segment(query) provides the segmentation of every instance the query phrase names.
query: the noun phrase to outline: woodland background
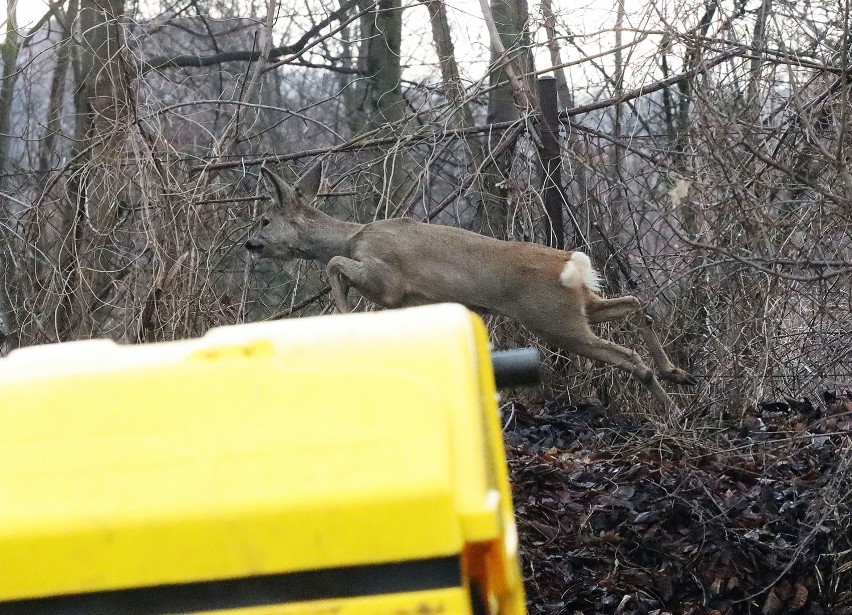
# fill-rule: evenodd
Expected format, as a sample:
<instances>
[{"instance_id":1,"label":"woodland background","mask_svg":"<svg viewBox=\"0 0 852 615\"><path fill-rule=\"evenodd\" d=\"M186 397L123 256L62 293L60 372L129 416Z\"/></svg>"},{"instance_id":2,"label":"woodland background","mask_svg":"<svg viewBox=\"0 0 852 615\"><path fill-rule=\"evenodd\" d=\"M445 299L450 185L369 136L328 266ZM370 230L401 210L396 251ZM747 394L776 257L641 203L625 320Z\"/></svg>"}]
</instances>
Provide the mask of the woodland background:
<instances>
[{"instance_id":1,"label":"woodland background","mask_svg":"<svg viewBox=\"0 0 852 615\"><path fill-rule=\"evenodd\" d=\"M852 411L839 405L852 387L852 206L849 0L615 0L610 3L512 0L375 0L243 0L52 0L32 23L19 23L18 1L7 5L0 91L0 339L4 353L26 345L98 337L133 343L197 336L216 325L331 312L324 274L316 264L252 262L242 247L270 200L257 163L276 165L292 179L320 158L327 169L320 207L338 217L360 221L404 215L496 236L586 250L603 274L606 295L633 293L646 302L670 356L701 379L698 388L675 395L689 416L685 428L659 416L643 392L611 369L546 351L549 397L640 415L687 450L694 442L720 453L732 446L719 439L732 428L749 448L757 432L777 444L777 455L835 447L811 488L801 523L835 528L819 559L836 579L850 580L849 424L819 422ZM499 347L535 343L509 323L491 319L493 339ZM813 547L816 534L805 530L789 552L794 561ZM637 341L625 327L612 324L602 334L632 347ZM790 417L763 421L768 407Z\"/></svg>"}]
</instances>

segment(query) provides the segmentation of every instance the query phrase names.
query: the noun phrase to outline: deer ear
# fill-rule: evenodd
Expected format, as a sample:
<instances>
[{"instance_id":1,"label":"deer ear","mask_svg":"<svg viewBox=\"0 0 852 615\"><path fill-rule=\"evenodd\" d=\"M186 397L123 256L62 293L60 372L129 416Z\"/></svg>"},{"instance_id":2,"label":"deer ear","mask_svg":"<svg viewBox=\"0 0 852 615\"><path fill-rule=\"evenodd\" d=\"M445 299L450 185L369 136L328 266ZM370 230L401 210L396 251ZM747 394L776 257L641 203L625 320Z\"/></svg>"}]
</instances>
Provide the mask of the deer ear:
<instances>
[{"instance_id":1,"label":"deer ear","mask_svg":"<svg viewBox=\"0 0 852 615\"><path fill-rule=\"evenodd\" d=\"M305 174L300 177L295 186L297 194L311 202L318 194L322 177L322 160L315 163Z\"/></svg>"},{"instance_id":2,"label":"deer ear","mask_svg":"<svg viewBox=\"0 0 852 615\"><path fill-rule=\"evenodd\" d=\"M287 208L295 202L295 189L282 178L278 175L270 170L265 165L261 165L261 170L271 182L275 191L278 203L276 204L280 208Z\"/></svg>"}]
</instances>

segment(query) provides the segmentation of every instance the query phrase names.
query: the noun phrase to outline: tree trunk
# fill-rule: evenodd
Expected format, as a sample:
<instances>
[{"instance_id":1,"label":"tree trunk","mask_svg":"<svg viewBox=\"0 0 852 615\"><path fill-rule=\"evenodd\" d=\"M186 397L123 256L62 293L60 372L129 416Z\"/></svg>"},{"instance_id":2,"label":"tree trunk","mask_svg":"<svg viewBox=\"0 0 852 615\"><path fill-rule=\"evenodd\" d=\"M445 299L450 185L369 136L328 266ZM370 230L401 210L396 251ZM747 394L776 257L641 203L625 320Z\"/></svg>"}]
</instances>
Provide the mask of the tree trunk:
<instances>
[{"instance_id":1,"label":"tree trunk","mask_svg":"<svg viewBox=\"0 0 852 615\"><path fill-rule=\"evenodd\" d=\"M108 281L109 272L116 270L114 246L104 246L103 242L109 240L101 230L108 228L110 216L114 216L121 196L113 191L120 183L116 176L123 170L117 165L109 167L106 163L116 151L120 151L127 136L132 103L130 77L127 73L122 29L119 20L124 11L124 0L81 0L79 17L81 43L77 48L76 70L78 85L75 94L76 126L76 145L74 153L74 168L69 170L68 195L69 200L63 213L66 236L59 258L62 283L61 299L54 318L56 336L60 340L91 335L94 324L91 320L92 300L100 296Z\"/></svg>"},{"instance_id":2,"label":"tree trunk","mask_svg":"<svg viewBox=\"0 0 852 615\"><path fill-rule=\"evenodd\" d=\"M0 173L9 170L9 154L10 120L16 82L18 74L17 67L17 62L20 49L20 40L18 35L17 12L17 0L8 0L7 9L5 40L0 48L3 64L3 80L0 89Z\"/></svg>"},{"instance_id":3,"label":"tree trunk","mask_svg":"<svg viewBox=\"0 0 852 615\"><path fill-rule=\"evenodd\" d=\"M526 0L491 0L491 13L499 38L499 42L505 51L505 59L496 41L492 41L491 50L492 58L492 71L490 77L490 85L494 88L489 95L488 118L489 123L510 121L519 118L519 111L516 102L535 104L533 100L525 101L517 101L510 82L508 70L513 71L520 81L520 85L530 97L534 98L535 85L532 76L534 66L530 48L530 38L527 30L528 14L528 6Z\"/></svg>"},{"instance_id":4,"label":"tree trunk","mask_svg":"<svg viewBox=\"0 0 852 615\"><path fill-rule=\"evenodd\" d=\"M748 113L753 113L751 120L756 121L760 111L759 92L759 85L762 63L762 54L766 45L765 34L767 20L772 7L772 0L763 0L756 14L752 40L753 56L750 63L750 73L745 104L745 108Z\"/></svg>"},{"instance_id":5,"label":"tree trunk","mask_svg":"<svg viewBox=\"0 0 852 615\"><path fill-rule=\"evenodd\" d=\"M446 11L444 0L422 0L428 9L433 37L433 42L435 47L444 84L446 97L455 107L452 117L453 127L462 129L474 127L474 121L470 107L465 99L455 55L454 45ZM481 142L478 137L471 137L466 143L469 150L473 164L477 168L481 165L484 159Z\"/></svg>"},{"instance_id":6,"label":"tree trunk","mask_svg":"<svg viewBox=\"0 0 852 615\"><path fill-rule=\"evenodd\" d=\"M131 94L130 76L125 69L129 64L123 57L124 43L122 29L118 21L124 12L124 0L81 0L80 17L82 44L79 48L79 63L82 82L77 94L77 136L83 138L78 146L79 150L93 146L93 153L104 151L124 136L130 114Z\"/></svg>"},{"instance_id":7,"label":"tree trunk","mask_svg":"<svg viewBox=\"0 0 852 615\"><path fill-rule=\"evenodd\" d=\"M435 47L444 84L446 98L454 107L450 120L454 128L466 129L475 127L473 115L462 86L458 67L455 56L455 50L444 0L422 0L428 9ZM482 167L485 157L482 136L472 134L463 138L464 150L469 153L470 163L468 173L477 174ZM476 207L479 211L483 207L481 188L479 192L480 197L476 201Z\"/></svg>"},{"instance_id":8,"label":"tree trunk","mask_svg":"<svg viewBox=\"0 0 852 615\"><path fill-rule=\"evenodd\" d=\"M492 33L491 45L492 69L490 76L491 91L489 95L487 120L490 124L516 120L520 117L519 106L535 107L535 85L532 75L534 68L527 25L529 19L527 0L491 0L490 15L486 15L486 20L492 19L496 30L497 40ZM483 176L485 191L484 206L478 213L480 231L502 238L508 235L509 204L505 190L499 187L509 174L513 153L512 149L497 157L493 169ZM489 149L494 152L505 131L491 131ZM514 88L511 82L513 76L517 79ZM525 112L534 110L529 107Z\"/></svg>"},{"instance_id":9,"label":"tree trunk","mask_svg":"<svg viewBox=\"0 0 852 615\"><path fill-rule=\"evenodd\" d=\"M611 184L609 208L607 206L607 214L597 221L608 239L612 239L616 245L622 245L630 239L624 237L624 222L630 217L625 182L625 150L622 143L623 121L622 113L625 105L619 103L613 107L613 135L612 164L608 173ZM616 0L616 18L614 30L615 39L614 70L612 81L613 97L617 98L623 93L625 64L621 48L623 43L623 26L626 15L624 0ZM609 289L617 295L621 291L620 270L614 259L606 258L606 251L595 254L596 261L604 264L602 273Z\"/></svg>"},{"instance_id":10,"label":"tree trunk","mask_svg":"<svg viewBox=\"0 0 852 615\"><path fill-rule=\"evenodd\" d=\"M401 88L401 43L402 13L400 0L381 0L376 10L367 13L361 20L362 34L366 48L363 58L365 74L367 75L367 91L364 98L363 109L367 119L366 128L369 130L388 123L393 124L400 121L405 115L406 105Z\"/></svg>"},{"instance_id":11,"label":"tree trunk","mask_svg":"<svg viewBox=\"0 0 852 615\"><path fill-rule=\"evenodd\" d=\"M362 42L359 57L359 72L365 76L356 89L354 129L359 133L377 130L385 136L402 136L405 131L404 120L406 116L407 105L401 87L401 63L402 10L400 0L380 0L376 9L366 12L360 20ZM357 191L363 196L359 201L359 217L385 216L395 210L409 198L416 185L409 176L403 149L392 147L381 149L381 159L376 160L375 155L358 156L368 168L366 181L357 186Z\"/></svg>"},{"instance_id":12,"label":"tree trunk","mask_svg":"<svg viewBox=\"0 0 852 615\"><path fill-rule=\"evenodd\" d=\"M563 64L560 47L557 39L556 20L552 10L552 0L542 0L541 5L541 11L544 18L544 26L547 39L547 46L550 54L551 66L556 67L553 71L556 82L558 101L560 107L564 108L573 106L573 98L570 90L568 86L564 68L560 66Z\"/></svg>"},{"instance_id":13,"label":"tree trunk","mask_svg":"<svg viewBox=\"0 0 852 615\"><path fill-rule=\"evenodd\" d=\"M546 217L545 234L547 245L561 250L565 248L563 210L567 204L561 183L561 153L560 124L558 114L557 82L552 76L539 78L539 92L541 99L541 119L540 123L541 145L539 149L539 156L541 163L541 186Z\"/></svg>"},{"instance_id":14,"label":"tree trunk","mask_svg":"<svg viewBox=\"0 0 852 615\"><path fill-rule=\"evenodd\" d=\"M45 135L39 147L39 161L42 169L47 169L53 166L53 158L56 153L56 137L61 131L61 119L66 99L65 94L68 71L71 61L73 34L73 28L78 16L79 8L79 0L70 0L65 16L62 39L57 49L57 58L52 77L48 111L46 123Z\"/></svg>"}]
</instances>

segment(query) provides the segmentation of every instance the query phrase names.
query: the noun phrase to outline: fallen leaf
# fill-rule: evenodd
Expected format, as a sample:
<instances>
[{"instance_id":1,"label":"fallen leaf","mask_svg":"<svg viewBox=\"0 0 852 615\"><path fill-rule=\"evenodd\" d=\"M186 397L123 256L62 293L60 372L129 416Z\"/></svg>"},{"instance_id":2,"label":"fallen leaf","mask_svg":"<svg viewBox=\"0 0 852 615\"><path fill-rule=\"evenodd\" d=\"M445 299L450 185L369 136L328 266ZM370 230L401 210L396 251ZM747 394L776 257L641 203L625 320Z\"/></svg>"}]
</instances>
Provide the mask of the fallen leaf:
<instances>
[{"instance_id":1,"label":"fallen leaf","mask_svg":"<svg viewBox=\"0 0 852 615\"><path fill-rule=\"evenodd\" d=\"M774 591L770 591L768 594L761 611L765 615L778 615L783 607L783 603L777 596Z\"/></svg>"},{"instance_id":2,"label":"fallen leaf","mask_svg":"<svg viewBox=\"0 0 852 615\"><path fill-rule=\"evenodd\" d=\"M808 601L809 592L807 588L799 582L794 585L794 593L789 604L790 609L795 610L801 609Z\"/></svg>"}]
</instances>

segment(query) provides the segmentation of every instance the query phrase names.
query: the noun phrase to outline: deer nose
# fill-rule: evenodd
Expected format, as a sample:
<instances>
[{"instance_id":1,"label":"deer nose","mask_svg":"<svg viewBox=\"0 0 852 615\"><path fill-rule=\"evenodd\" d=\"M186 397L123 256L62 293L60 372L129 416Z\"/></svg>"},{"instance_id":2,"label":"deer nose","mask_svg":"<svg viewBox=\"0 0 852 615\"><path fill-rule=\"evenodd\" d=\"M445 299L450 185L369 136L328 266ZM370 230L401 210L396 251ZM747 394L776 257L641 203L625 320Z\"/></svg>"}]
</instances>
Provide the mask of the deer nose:
<instances>
[{"instance_id":1,"label":"deer nose","mask_svg":"<svg viewBox=\"0 0 852 615\"><path fill-rule=\"evenodd\" d=\"M251 252L259 252L263 250L265 246L264 242L255 238L253 238L246 241L244 245L247 250Z\"/></svg>"}]
</instances>

